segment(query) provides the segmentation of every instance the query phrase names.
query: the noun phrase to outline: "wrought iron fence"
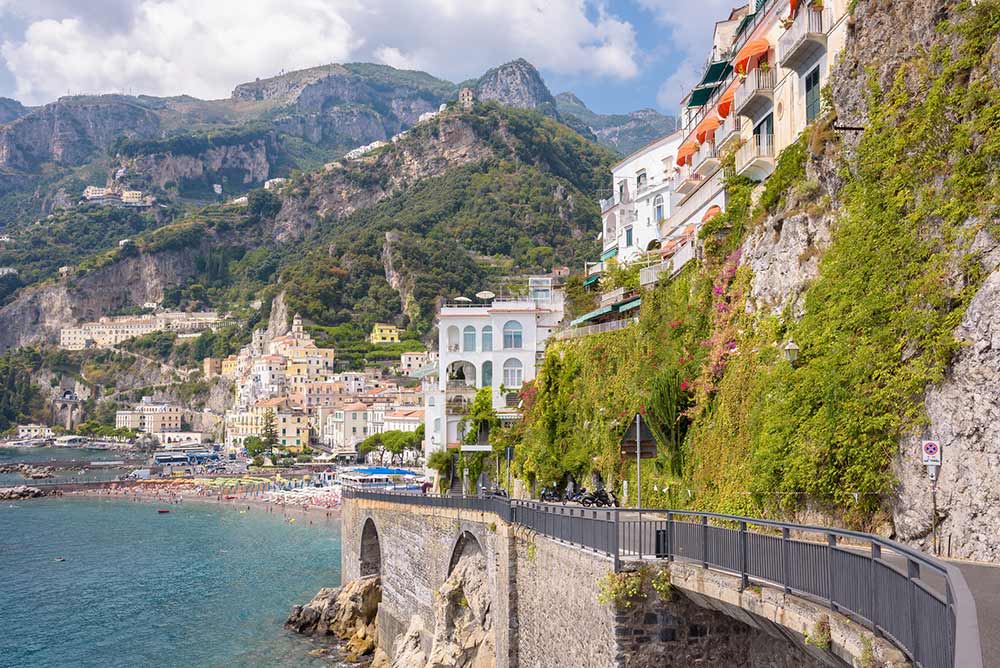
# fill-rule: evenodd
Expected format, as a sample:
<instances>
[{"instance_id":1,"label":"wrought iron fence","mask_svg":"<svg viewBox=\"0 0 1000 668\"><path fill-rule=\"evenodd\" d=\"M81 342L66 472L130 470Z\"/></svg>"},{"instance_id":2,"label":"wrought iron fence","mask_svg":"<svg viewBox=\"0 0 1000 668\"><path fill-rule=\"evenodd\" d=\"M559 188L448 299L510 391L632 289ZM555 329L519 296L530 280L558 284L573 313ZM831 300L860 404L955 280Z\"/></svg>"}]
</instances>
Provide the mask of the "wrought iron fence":
<instances>
[{"instance_id":1,"label":"wrought iron fence","mask_svg":"<svg viewBox=\"0 0 1000 668\"><path fill-rule=\"evenodd\" d=\"M860 532L709 513L655 509L601 509L483 496L443 496L344 488L344 497L487 512L546 536L613 558L617 570L623 560L681 559L740 576L743 588L753 582L764 583L821 603L866 625L876 634L892 640L921 668L983 668L975 602L960 571L953 565L891 541Z\"/></svg>"}]
</instances>

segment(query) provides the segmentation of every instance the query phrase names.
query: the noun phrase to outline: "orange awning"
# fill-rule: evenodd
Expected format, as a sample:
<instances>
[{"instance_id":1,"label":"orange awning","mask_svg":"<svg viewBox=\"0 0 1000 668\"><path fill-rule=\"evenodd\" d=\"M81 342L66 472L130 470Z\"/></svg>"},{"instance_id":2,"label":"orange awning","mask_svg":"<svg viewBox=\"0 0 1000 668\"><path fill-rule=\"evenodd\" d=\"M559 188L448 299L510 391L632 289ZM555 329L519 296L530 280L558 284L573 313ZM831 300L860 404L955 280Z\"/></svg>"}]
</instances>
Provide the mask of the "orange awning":
<instances>
[{"instance_id":1,"label":"orange awning","mask_svg":"<svg viewBox=\"0 0 1000 668\"><path fill-rule=\"evenodd\" d=\"M790 0L789 4L790 6L790 16L794 16L796 12L799 2L799 0Z\"/></svg>"},{"instance_id":2,"label":"orange awning","mask_svg":"<svg viewBox=\"0 0 1000 668\"><path fill-rule=\"evenodd\" d=\"M700 122L695 131L696 137L699 142L704 143L707 135L714 132L721 124L720 120L715 114L710 114Z\"/></svg>"},{"instance_id":3,"label":"orange awning","mask_svg":"<svg viewBox=\"0 0 1000 668\"><path fill-rule=\"evenodd\" d=\"M771 47L770 43L766 39L760 38L748 41L740 50L735 59L735 69L738 74L747 74L749 62L754 58L765 55L770 51Z\"/></svg>"},{"instance_id":4,"label":"orange awning","mask_svg":"<svg viewBox=\"0 0 1000 668\"><path fill-rule=\"evenodd\" d=\"M718 107L718 113L719 117L724 119L729 115L734 98L735 86L730 86L723 94L720 99Z\"/></svg>"},{"instance_id":5,"label":"orange awning","mask_svg":"<svg viewBox=\"0 0 1000 668\"><path fill-rule=\"evenodd\" d=\"M687 159L697 151L697 144L692 141L687 141L680 145L678 150L676 164L680 166L686 163Z\"/></svg>"},{"instance_id":6,"label":"orange awning","mask_svg":"<svg viewBox=\"0 0 1000 668\"><path fill-rule=\"evenodd\" d=\"M713 205L707 209L701 220L702 223L706 222L722 212L721 207L717 205Z\"/></svg>"}]
</instances>

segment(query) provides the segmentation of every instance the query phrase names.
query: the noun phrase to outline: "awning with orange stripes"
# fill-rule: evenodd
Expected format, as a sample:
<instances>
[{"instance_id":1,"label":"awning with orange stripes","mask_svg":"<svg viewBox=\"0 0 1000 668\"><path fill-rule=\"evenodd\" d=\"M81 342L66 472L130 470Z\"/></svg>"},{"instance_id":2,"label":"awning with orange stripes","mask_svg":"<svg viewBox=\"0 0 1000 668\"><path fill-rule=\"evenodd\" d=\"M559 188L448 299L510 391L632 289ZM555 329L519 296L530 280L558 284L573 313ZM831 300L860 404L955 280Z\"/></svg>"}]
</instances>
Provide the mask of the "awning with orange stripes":
<instances>
[{"instance_id":1,"label":"awning with orange stripes","mask_svg":"<svg viewBox=\"0 0 1000 668\"><path fill-rule=\"evenodd\" d=\"M706 139L706 136L714 132L721 124L720 120L715 114L711 114L702 120L696 128L695 135L699 143L704 143Z\"/></svg>"},{"instance_id":2,"label":"awning with orange stripes","mask_svg":"<svg viewBox=\"0 0 1000 668\"><path fill-rule=\"evenodd\" d=\"M735 59L735 69L738 74L747 74L750 61L754 58L767 54L771 50L771 45L766 39L760 38L748 41L740 50Z\"/></svg>"},{"instance_id":3,"label":"awning with orange stripes","mask_svg":"<svg viewBox=\"0 0 1000 668\"><path fill-rule=\"evenodd\" d=\"M718 114L720 118L727 118L730 112L734 98L735 89L735 85L733 85L724 92L720 99L718 106Z\"/></svg>"},{"instance_id":4,"label":"awning with orange stripes","mask_svg":"<svg viewBox=\"0 0 1000 668\"><path fill-rule=\"evenodd\" d=\"M682 143L678 150L676 164L680 166L686 163L687 159L695 153L696 153L698 145L692 141L687 141Z\"/></svg>"}]
</instances>

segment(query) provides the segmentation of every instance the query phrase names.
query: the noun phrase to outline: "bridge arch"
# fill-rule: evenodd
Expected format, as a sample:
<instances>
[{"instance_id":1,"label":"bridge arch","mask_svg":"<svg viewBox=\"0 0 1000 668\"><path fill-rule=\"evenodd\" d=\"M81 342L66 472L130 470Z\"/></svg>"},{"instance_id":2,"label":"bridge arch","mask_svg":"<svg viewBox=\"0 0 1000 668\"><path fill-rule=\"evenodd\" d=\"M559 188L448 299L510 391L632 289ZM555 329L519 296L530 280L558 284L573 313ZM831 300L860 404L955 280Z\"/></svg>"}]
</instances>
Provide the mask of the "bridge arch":
<instances>
[{"instance_id":1,"label":"bridge arch","mask_svg":"<svg viewBox=\"0 0 1000 668\"><path fill-rule=\"evenodd\" d=\"M485 554L478 539L475 535L468 531L463 531L456 540L449 563L447 574L449 577L462 557L468 555Z\"/></svg>"},{"instance_id":2,"label":"bridge arch","mask_svg":"<svg viewBox=\"0 0 1000 668\"><path fill-rule=\"evenodd\" d=\"M381 545L377 529L373 520L370 517L365 520L361 534L360 549L360 576L381 575L382 565Z\"/></svg>"}]
</instances>

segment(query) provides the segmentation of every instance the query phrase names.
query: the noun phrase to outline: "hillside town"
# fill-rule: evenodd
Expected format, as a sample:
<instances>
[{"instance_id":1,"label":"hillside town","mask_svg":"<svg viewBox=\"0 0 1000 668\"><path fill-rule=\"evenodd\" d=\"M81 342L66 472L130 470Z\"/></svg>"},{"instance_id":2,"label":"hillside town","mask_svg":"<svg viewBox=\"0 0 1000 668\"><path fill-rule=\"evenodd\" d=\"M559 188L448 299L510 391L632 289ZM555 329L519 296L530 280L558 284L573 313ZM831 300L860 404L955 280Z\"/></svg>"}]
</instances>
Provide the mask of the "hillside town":
<instances>
[{"instance_id":1,"label":"hillside town","mask_svg":"<svg viewBox=\"0 0 1000 668\"><path fill-rule=\"evenodd\" d=\"M0 9L6 28L0 63L0 103L0 526L0 569L16 575L7 619L11 665L360 665L375 668L548 667L986 668L1000 664L1000 446L999 332L1000 328L1000 0L733 0L732 5L641 2L331 7L291 0L276 9L254 0L224 21L196 4L162 0L119 23L102 6L78 16L62 7ZM122 91L55 95L87 67L87 86L122 81ZM107 40L100 69L82 56L94 33Z\"/></svg>"}]
</instances>

